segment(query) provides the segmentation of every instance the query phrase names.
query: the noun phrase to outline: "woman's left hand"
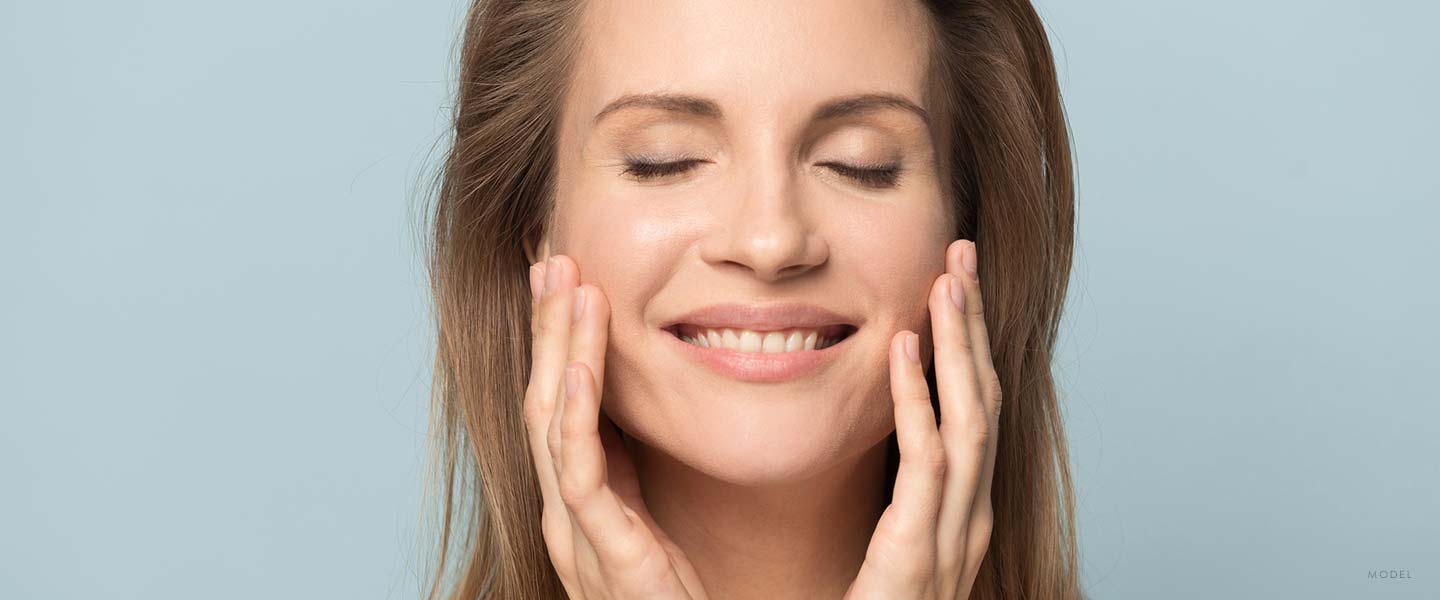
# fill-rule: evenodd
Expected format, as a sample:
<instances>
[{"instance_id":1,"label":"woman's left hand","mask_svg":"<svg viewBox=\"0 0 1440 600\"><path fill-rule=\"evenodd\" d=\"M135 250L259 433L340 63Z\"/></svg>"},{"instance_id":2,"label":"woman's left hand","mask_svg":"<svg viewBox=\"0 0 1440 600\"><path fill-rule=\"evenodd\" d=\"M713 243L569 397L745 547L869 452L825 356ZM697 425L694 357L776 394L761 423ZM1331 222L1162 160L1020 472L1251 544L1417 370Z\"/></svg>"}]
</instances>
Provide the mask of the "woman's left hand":
<instances>
[{"instance_id":1,"label":"woman's left hand","mask_svg":"<svg viewBox=\"0 0 1440 600\"><path fill-rule=\"evenodd\" d=\"M846 592L845 599L967 599L989 544L993 523L990 495L1002 394L991 357L975 264L974 243L959 239L946 249L946 271L932 286L928 300L934 339L934 361L942 420L937 427L919 350L919 335L905 330L892 337L889 355L890 378L900 459L892 502L878 522L859 573ZM960 293L955 298L961 309L951 302L952 287Z\"/></svg>"}]
</instances>

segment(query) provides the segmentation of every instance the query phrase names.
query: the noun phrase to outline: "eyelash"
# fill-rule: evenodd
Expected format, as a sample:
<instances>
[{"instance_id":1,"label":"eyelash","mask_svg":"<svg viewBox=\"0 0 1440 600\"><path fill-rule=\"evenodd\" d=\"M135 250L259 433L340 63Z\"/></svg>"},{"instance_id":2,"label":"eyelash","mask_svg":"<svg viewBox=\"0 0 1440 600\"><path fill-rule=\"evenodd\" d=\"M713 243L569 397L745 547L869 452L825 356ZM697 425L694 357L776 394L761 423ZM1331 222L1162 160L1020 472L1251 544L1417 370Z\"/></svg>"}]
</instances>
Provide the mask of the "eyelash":
<instances>
[{"instance_id":1,"label":"eyelash","mask_svg":"<svg viewBox=\"0 0 1440 600\"><path fill-rule=\"evenodd\" d=\"M856 167L839 163L828 162L821 164L868 187L886 188L894 186L903 169L898 165L869 168ZM657 179L689 171L695 165L706 161L696 159L662 163L628 160L624 173L641 180Z\"/></svg>"}]
</instances>

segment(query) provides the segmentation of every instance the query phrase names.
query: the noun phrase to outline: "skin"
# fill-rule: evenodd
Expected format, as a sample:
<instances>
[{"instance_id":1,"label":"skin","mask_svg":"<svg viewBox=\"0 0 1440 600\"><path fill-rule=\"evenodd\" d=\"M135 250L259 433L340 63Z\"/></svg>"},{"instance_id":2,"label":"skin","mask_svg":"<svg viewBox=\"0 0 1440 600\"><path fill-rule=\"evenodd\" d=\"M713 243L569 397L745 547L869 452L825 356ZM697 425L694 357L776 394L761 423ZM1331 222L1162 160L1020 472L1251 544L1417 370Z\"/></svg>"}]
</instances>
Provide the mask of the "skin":
<instances>
[{"instance_id":1,"label":"skin","mask_svg":"<svg viewBox=\"0 0 1440 600\"><path fill-rule=\"evenodd\" d=\"M815 109L833 99L860 93L888 93L925 107L925 15L918 3L881 1L772 3L654 0L643 3L598 0L587 3L582 19L583 46L564 105L557 150L556 235L539 241L531 268L534 362L524 410L545 504L544 531L552 561L572 598L966 598L990 538L989 492L1000 398L985 332L978 280L963 268L974 244L949 238L949 203L942 198L931 126L914 113L893 106L830 119L812 120ZM837 360L797 380L760 384L723 378L673 352L661 325L684 312L716 302L764 303L805 301L864 319ZM677 92L714 101L719 117L633 106L594 116L622 94ZM897 165L901 168L892 185L869 186L834 165ZM893 504L883 490L885 440L895 430L902 456ZM642 181L626 160L637 155L655 163L694 161L676 173ZM933 362L945 419L937 428L921 366ZM950 298L951 281L966 307L957 310Z\"/></svg>"}]
</instances>

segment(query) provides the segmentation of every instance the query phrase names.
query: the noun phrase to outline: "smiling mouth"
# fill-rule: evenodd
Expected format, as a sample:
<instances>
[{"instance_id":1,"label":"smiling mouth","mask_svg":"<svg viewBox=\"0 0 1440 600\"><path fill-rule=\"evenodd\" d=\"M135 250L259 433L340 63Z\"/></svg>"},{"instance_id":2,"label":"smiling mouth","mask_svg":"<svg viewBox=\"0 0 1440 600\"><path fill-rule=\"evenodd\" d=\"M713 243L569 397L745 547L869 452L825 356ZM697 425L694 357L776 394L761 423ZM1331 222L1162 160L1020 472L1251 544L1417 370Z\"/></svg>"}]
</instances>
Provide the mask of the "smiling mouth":
<instances>
[{"instance_id":1,"label":"smiling mouth","mask_svg":"<svg viewBox=\"0 0 1440 600\"><path fill-rule=\"evenodd\" d=\"M668 333L689 344L703 348L724 349L747 354L776 354L820 350L840 343L855 333L856 326L843 324L814 328L798 328L769 331L752 330L737 328L713 328L681 323L665 328Z\"/></svg>"}]
</instances>

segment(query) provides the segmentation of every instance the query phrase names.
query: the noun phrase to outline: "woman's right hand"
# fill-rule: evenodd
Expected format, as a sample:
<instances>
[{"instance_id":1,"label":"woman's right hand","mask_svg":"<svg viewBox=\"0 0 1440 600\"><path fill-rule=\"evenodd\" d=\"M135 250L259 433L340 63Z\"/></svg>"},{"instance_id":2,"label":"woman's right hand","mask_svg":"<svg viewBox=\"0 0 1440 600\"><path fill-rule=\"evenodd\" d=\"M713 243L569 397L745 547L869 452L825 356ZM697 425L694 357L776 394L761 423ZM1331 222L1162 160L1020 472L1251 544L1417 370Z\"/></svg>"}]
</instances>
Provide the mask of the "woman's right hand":
<instances>
[{"instance_id":1,"label":"woman's right hand","mask_svg":"<svg viewBox=\"0 0 1440 600\"><path fill-rule=\"evenodd\" d=\"M578 266L567 256L557 255L530 268L531 303L532 366L523 409L530 445L543 495L543 535L552 562L571 599L705 599L698 575L681 550L659 529L645 508L633 463L612 424L599 414L609 318L608 302L594 285L579 286Z\"/></svg>"}]
</instances>

